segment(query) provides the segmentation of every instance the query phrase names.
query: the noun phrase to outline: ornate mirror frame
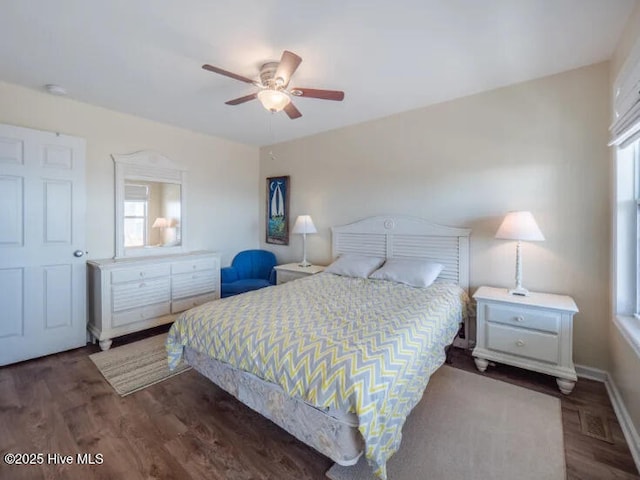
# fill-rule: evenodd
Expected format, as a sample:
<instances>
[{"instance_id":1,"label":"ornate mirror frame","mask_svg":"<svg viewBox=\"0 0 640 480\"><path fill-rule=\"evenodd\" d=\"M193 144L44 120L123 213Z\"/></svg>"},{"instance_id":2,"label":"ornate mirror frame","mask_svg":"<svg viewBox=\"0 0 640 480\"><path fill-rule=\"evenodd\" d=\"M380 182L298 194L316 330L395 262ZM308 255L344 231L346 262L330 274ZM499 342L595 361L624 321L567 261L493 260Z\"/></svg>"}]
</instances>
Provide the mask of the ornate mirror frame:
<instances>
[{"instance_id":1,"label":"ornate mirror frame","mask_svg":"<svg viewBox=\"0 0 640 480\"><path fill-rule=\"evenodd\" d=\"M186 241L186 170L161 154L146 150L127 154L111 154L115 165L115 259L145 256L166 255L187 252ZM181 241L180 245L163 247L141 248L124 248L124 214L125 192L125 180L138 180L150 182L159 182L175 184L179 184L181 188L180 223Z\"/></svg>"}]
</instances>

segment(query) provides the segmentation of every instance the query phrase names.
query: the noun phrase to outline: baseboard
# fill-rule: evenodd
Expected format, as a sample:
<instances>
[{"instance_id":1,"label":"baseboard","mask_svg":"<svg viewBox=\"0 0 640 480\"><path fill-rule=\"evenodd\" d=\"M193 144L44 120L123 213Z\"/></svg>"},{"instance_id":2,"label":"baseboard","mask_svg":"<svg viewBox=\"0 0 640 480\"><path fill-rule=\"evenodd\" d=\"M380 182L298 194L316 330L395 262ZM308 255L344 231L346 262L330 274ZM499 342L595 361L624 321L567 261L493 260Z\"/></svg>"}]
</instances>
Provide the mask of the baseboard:
<instances>
[{"instance_id":1,"label":"baseboard","mask_svg":"<svg viewBox=\"0 0 640 480\"><path fill-rule=\"evenodd\" d=\"M640 472L640 436L635 426L632 421L621 395L611 376L607 374L606 379L604 383L615 412L637 468Z\"/></svg>"},{"instance_id":2,"label":"baseboard","mask_svg":"<svg viewBox=\"0 0 640 480\"><path fill-rule=\"evenodd\" d=\"M576 373L578 377L601 382L605 383L609 375L606 371L599 369L582 365L575 365Z\"/></svg>"},{"instance_id":3,"label":"baseboard","mask_svg":"<svg viewBox=\"0 0 640 480\"><path fill-rule=\"evenodd\" d=\"M640 472L640 436L637 429L633 423L619 391L612 378L608 372L600 369L579 365L575 365L576 372L579 378L587 379L602 382L604 383L615 413L628 445L637 468Z\"/></svg>"}]
</instances>

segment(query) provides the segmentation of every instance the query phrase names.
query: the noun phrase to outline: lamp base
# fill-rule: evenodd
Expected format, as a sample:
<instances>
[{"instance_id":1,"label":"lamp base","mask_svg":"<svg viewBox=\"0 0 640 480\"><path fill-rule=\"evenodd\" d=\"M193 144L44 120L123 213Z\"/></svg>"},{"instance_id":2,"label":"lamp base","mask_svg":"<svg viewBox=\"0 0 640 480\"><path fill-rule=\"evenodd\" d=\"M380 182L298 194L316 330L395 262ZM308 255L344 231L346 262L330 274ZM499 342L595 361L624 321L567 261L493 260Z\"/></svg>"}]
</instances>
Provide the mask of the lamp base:
<instances>
[{"instance_id":1,"label":"lamp base","mask_svg":"<svg viewBox=\"0 0 640 480\"><path fill-rule=\"evenodd\" d=\"M303 267L308 267L312 266L312 264L306 261L304 261L300 263L299 262L298 266Z\"/></svg>"},{"instance_id":2,"label":"lamp base","mask_svg":"<svg viewBox=\"0 0 640 480\"><path fill-rule=\"evenodd\" d=\"M520 286L513 289L511 289L507 292L511 295L520 296L529 296L530 292L525 288Z\"/></svg>"}]
</instances>

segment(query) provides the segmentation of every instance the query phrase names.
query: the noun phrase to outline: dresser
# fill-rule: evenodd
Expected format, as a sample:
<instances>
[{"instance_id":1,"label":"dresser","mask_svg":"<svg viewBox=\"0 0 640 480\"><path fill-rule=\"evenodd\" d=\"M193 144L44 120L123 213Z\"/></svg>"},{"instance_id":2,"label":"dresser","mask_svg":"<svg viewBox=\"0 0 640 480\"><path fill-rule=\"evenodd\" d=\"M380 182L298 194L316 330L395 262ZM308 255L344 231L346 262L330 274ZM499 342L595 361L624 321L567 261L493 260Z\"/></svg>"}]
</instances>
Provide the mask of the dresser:
<instances>
[{"instance_id":1,"label":"dresser","mask_svg":"<svg viewBox=\"0 0 640 480\"><path fill-rule=\"evenodd\" d=\"M103 351L111 346L112 338L171 322L178 314L188 309L216 299L220 298L220 258L217 253L202 251L185 254L112 260L89 260L89 320L88 329L94 340L98 340Z\"/></svg>"},{"instance_id":2,"label":"dresser","mask_svg":"<svg viewBox=\"0 0 640 480\"><path fill-rule=\"evenodd\" d=\"M478 370L485 371L490 361L507 364L555 376L558 387L563 394L569 394L573 390L577 377L572 357L573 317L579 310L570 296L533 292L528 296L510 295L506 288L495 288L483 286L479 288L473 296L477 303L477 337L473 357Z\"/></svg>"},{"instance_id":3,"label":"dresser","mask_svg":"<svg viewBox=\"0 0 640 480\"><path fill-rule=\"evenodd\" d=\"M325 268L324 266L312 265L305 267L300 266L298 263L292 263L288 264L285 264L274 267L277 273L277 285L318 273L322 272Z\"/></svg>"}]
</instances>

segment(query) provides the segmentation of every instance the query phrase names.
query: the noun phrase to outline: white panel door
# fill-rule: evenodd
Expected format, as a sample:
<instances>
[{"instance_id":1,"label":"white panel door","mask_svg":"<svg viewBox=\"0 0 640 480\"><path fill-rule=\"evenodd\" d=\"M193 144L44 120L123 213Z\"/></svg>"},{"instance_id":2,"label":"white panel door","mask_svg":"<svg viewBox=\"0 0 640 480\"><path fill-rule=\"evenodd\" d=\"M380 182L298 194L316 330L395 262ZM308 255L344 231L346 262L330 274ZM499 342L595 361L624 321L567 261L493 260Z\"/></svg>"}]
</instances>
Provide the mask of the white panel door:
<instances>
[{"instance_id":1,"label":"white panel door","mask_svg":"<svg viewBox=\"0 0 640 480\"><path fill-rule=\"evenodd\" d=\"M0 366L82 346L86 343L86 270L84 254L85 242L85 182L84 178L85 140L78 138L0 124Z\"/></svg>"}]
</instances>

